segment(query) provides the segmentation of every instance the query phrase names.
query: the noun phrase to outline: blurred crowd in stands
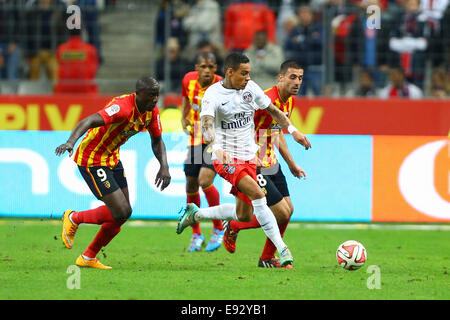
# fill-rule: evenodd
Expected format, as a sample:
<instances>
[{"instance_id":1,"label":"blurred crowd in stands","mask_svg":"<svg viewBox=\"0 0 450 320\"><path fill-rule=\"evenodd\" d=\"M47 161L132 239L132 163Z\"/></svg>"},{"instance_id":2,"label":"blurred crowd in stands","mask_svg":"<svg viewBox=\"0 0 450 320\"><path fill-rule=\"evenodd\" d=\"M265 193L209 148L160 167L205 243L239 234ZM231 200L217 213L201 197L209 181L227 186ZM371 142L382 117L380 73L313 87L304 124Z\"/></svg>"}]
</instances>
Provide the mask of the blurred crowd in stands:
<instances>
[{"instance_id":1,"label":"blurred crowd in stands","mask_svg":"<svg viewBox=\"0 0 450 320\"><path fill-rule=\"evenodd\" d=\"M55 87L55 92L97 93L97 88L94 81L97 69L102 59L99 20L99 8L110 2L101 0L0 0L0 80L15 81L22 79L37 80L45 76ZM68 23L76 23L73 14L78 12L66 9L72 5L78 6L81 16L79 22L83 21L82 28L69 28ZM85 34L84 39L81 32Z\"/></svg>"},{"instance_id":2,"label":"blurred crowd in stands","mask_svg":"<svg viewBox=\"0 0 450 320\"><path fill-rule=\"evenodd\" d=\"M450 7L447 0L232 0L225 1L206 0L153 0L159 3L155 25L155 77L164 84L165 92L181 92L181 80L186 72L193 70L197 53L208 51L214 52L219 66L218 73L223 74L223 59L230 51L244 52L250 59L252 66L251 76L264 89L272 86L276 81L280 64L287 59L297 60L305 69L304 81L299 95L303 96L445 98L450 98ZM56 92L75 92L94 93L98 92L94 82L98 68L102 63L99 16L104 8L113 7L119 0L0 0L0 81L23 79L33 80L45 77L54 83ZM66 25L69 17L67 7L74 4L81 8L83 30L69 30Z\"/></svg>"},{"instance_id":3,"label":"blurred crowd in stands","mask_svg":"<svg viewBox=\"0 0 450 320\"><path fill-rule=\"evenodd\" d=\"M252 64L252 78L265 89L275 84L279 65L286 59L295 59L304 67L305 75L300 95L316 96L365 97L407 97L414 98L429 97L442 98L450 96L450 8L447 0L281 0L277 1L251 0L244 1L188 0L161 0L157 22L157 44L162 48L157 74L160 79L164 78L164 59L170 59L170 76L171 90L179 91L181 80L185 72L192 70L196 53L203 51L213 51L218 58L220 73L222 58L230 51L240 51L248 55ZM371 15L374 5L379 8L378 17ZM166 23L166 16L170 16L170 22ZM170 33L165 29L170 26Z\"/></svg>"}]
</instances>

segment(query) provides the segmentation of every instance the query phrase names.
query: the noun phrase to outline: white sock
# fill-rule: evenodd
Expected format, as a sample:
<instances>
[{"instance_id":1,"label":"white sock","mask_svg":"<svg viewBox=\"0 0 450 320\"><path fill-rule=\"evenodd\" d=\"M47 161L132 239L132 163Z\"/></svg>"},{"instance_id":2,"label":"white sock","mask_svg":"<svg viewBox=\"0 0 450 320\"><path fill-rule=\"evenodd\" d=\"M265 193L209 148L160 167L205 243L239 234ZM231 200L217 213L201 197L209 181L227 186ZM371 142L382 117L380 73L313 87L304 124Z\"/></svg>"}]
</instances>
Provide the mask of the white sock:
<instances>
[{"instance_id":1,"label":"white sock","mask_svg":"<svg viewBox=\"0 0 450 320\"><path fill-rule=\"evenodd\" d=\"M267 202L265 196L264 198L253 200L252 203L254 209L254 213L257 219L260 224L266 235L272 242L280 253L286 246L282 239L276 219L269 207L267 206Z\"/></svg>"},{"instance_id":2,"label":"white sock","mask_svg":"<svg viewBox=\"0 0 450 320\"><path fill-rule=\"evenodd\" d=\"M202 208L197 211L194 216L195 220L199 221L203 219L226 220L238 220L236 213L236 205L229 203L224 203L217 206L210 207L206 208Z\"/></svg>"}]
</instances>

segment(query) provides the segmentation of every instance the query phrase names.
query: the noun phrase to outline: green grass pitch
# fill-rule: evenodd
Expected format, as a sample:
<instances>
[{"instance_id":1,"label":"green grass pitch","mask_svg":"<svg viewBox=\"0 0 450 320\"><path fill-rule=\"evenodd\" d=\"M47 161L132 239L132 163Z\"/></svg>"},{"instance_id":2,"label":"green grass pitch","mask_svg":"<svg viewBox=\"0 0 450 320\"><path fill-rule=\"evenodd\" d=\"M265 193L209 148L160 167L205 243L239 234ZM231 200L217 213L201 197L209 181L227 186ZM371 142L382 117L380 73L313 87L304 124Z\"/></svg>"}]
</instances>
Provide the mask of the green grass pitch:
<instances>
[{"instance_id":1,"label":"green grass pitch","mask_svg":"<svg viewBox=\"0 0 450 320\"><path fill-rule=\"evenodd\" d=\"M262 229L241 231L239 235L236 254L229 254L223 247L212 253L203 252L191 253L186 252L190 235L190 229L178 236L175 232L175 222L151 222L136 226L136 221L131 221L124 225L121 232L98 256L103 263L113 266L112 270L79 269L79 289L73 287L71 266L92 240L99 226L81 225L76 235L74 248L70 250L64 247L60 238L61 226L60 220L47 220L31 219L24 220L1 218L0 223L0 299L90 299L211 300L233 300L374 299L450 299L450 243L448 230L401 230L368 228L364 225L360 228L346 228L350 224L342 224L343 228L335 229L322 228L320 223L314 224L318 228L306 228L304 223L291 223L286 232L285 239L293 254L295 268L291 270L258 268L257 264L265 239ZM339 244L349 239L361 241L367 249L368 259L365 265L357 271L345 271L336 262L335 253ZM378 266L380 288L374 288L376 273L368 273L371 265ZM208 241L211 224L202 223L202 229Z\"/></svg>"}]
</instances>

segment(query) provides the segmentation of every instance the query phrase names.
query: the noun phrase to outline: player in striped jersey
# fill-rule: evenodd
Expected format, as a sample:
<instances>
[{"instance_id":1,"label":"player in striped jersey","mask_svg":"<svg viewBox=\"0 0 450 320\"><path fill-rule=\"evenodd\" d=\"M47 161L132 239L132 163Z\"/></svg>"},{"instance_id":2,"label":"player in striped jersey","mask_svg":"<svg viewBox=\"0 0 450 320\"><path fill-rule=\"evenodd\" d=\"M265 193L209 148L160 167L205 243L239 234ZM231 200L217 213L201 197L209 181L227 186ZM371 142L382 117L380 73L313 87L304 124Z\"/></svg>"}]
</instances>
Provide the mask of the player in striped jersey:
<instances>
[{"instance_id":1,"label":"player in striped jersey","mask_svg":"<svg viewBox=\"0 0 450 320\"><path fill-rule=\"evenodd\" d=\"M297 165L289 152L283 132L278 124L266 110L258 110L254 117L256 141L260 147L258 154L262 166L257 173L257 182L266 194L268 205L276 217L280 231L281 236L283 236L293 211L293 206L290 198L286 180L275 154L274 146L277 146L282 156L286 161L292 174L299 178L306 177L306 173ZM294 97L299 91L303 78L303 69L294 60L288 60L281 64L278 84L266 90L265 94L270 98L273 104L289 117L293 111ZM231 253L235 253L237 236L240 230L261 227L254 214L252 220L248 222L231 221L225 226L224 247ZM277 250L268 237L265 246L258 263L258 267L281 267L279 260L273 256ZM292 268L291 264L286 267Z\"/></svg>"},{"instance_id":2,"label":"player in striped jersey","mask_svg":"<svg viewBox=\"0 0 450 320\"><path fill-rule=\"evenodd\" d=\"M156 80L150 77L144 76L137 81L135 93L123 95L113 99L101 110L80 121L73 130L67 142L57 147L55 152L58 156L67 151L72 155L74 146L80 137L87 133L75 152L74 159L84 179L97 199L103 201L105 205L86 211L78 211L68 210L64 212L62 238L64 244L69 249L73 247L74 238L79 224L84 223L102 225L91 245L75 260L78 266L102 269L111 269L111 267L103 265L96 257L101 248L106 246L117 234L121 229L121 225L127 221L132 212L126 178L119 154L119 148L132 136L141 131L146 130L150 133L152 149L160 164L160 168L156 176L155 185L163 191L169 184L171 179L168 167L165 145L162 139L162 130L159 118L159 111L156 105L158 99L160 86Z\"/></svg>"},{"instance_id":3,"label":"player in striped jersey","mask_svg":"<svg viewBox=\"0 0 450 320\"><path fill-rule=\"evenodd\" d=\"M203 190L209 206L214 206L219 205L220 200L218 191L213 184L216 173L211 160L211 153L206 150L207 145L203 141L202 133L200 125L200 115L202 98L207 88L211 85L222 79L222 77L216 74L217 68L215 55L211 53L202 53L198 55L195 67L196 71L189 72L184 77L182 81L182 124L184 132L189 135L188 144L188 155L184 165L184 170L186 177L186 183L187 203L194 203L200 207L200 203L199 186ZM213 226L212 235L204 251L213 251L218 249L221 245L223 241L223 228L221 220L212 220ZM205 239L201 232L200 223L196 223L192 227L193 232L188 250L190 252L200 251Z\"/></svg>"}]
</instances>

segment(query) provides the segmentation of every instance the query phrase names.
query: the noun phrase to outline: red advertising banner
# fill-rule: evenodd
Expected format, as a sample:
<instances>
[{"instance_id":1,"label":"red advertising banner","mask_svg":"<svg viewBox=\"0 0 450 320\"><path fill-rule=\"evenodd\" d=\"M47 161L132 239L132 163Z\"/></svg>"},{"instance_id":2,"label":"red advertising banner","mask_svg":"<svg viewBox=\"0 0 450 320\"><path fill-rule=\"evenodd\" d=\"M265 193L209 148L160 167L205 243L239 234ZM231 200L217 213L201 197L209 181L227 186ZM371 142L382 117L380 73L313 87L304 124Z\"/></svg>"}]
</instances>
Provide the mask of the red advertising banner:
<instances>
[{"instance_id":1,"label":"red advertising banner","mask_svg":"<svg viewBox=\"0 0 450 320\"><path fill-rule=\"evenodd\" d=\"M450 100L424 100L392 99L388 100L376 99L354 99L342 98L338 99L322 98L296 98L293 111L290 119L296 127L305 134L342 134L365 135L419 135L426 136L430 135L441 136L449 134L450 126ZM173 95L167 95L164 100L164 104L168 104L181 106L181 96Z\"/></svg>"},{"instance_id":2,"label":"red advertising banner","mask_svg":"<svg viewBox=\"0 0 450 320\"><path fill-rule=\"evenodd\" d=\"M82 95L52 95L30 96L0 95L0 130L57 130L68 131L72 130L79 121L89 115L96 112L102 108L111 100L112 96Z\"/></svg>"},{"instance_id":3,"label":"red advertising banner","mask_svg":"<svg viewBox=\"0 0 450 320\"><path fill-rule=\"evenodd\" d=\"M341 134L364 135L397 135L448 136L450 128L450 100L417 100L395 99L386 100L376 99L336 99L317 98L313 99L296 99L295 109L291 118L292 122L303 132L309 134Z\"/></svg>"},{"instance_id":4,"label":"red advertising banner","mask_svg":"<svg viewBox=\"0 0 450 320\"><path fill-rule=\"evenodd\" d=\"M448 136L450 128L450 100L418 100L396 99L387 100L375 99L359 99L297 98L291 119L295 126L307 134L342 134L365 135L410 135L433 136ZM102 108L112 97L108 96L64 95L40 96L0 96L0 130L72 130L78 121ZM181 106L181 96L167 95L164 99L164 104L173 104Z\"/></svg>"}]
</instances>

